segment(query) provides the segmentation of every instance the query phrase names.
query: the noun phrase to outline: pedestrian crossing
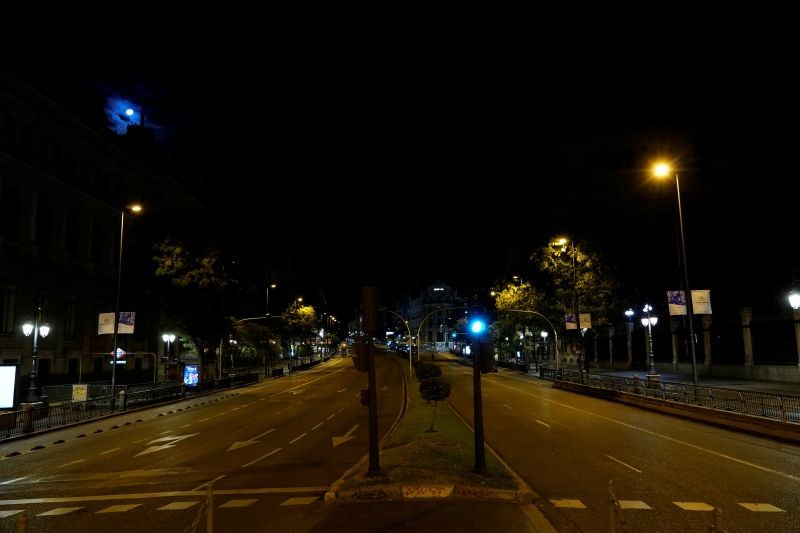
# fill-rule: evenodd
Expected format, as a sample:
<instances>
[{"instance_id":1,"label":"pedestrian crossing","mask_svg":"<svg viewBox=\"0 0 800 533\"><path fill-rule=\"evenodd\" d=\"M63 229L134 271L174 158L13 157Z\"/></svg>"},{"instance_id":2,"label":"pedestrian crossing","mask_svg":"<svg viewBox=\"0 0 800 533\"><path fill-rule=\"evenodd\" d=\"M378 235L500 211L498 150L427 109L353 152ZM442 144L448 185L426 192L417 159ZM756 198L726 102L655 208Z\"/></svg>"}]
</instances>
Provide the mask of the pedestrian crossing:
<instances>
[{"instance_id":1,"label":"pedestrian crossing","mask_svg":"<svg viewBox=\"0 0 800 533\"><path fill-rule=\"evenodd\" d=\"M714 506L705 502L694 502L676 501L670 503L685 511L702 511L706 512L715 510ZM754 512L786 512L785 510L768 503L739 502L736 504L748 510ZM548 500L555 508L566 509L590 509L580 499L550 499ZM655 508L642 501L634 500L616 500L621 510L651 510Z\"/></svg>"},{"instance_id":2,"label":"pedestrian crossing","mask_svg":"<svg viewBox=\"0 0 800 533\"><path fill-rule=\"evenodd\" d=\"M136 510L142 511L147 509L146 505L138 503L136 504L118 504L107 506L93 512L96 514L124 513ZM198 499L189 501L176 501L156 507L156 511L183 511L195 508L205 500ZM229 499L224 501L214 503L215 509L240 509L250 507L259 501L258 499ZM85 512L89 509L82 507L57 507L46 511L30 514L37 517L62 516L76 513L80 511ZM282 501L279 505L284 506L307 505L322 501L320 496L309 496L305 497L291 497ZM5 509L0 511L0 519L14 516L27 511L27 509Z\"/></svg>"}]
</instances>

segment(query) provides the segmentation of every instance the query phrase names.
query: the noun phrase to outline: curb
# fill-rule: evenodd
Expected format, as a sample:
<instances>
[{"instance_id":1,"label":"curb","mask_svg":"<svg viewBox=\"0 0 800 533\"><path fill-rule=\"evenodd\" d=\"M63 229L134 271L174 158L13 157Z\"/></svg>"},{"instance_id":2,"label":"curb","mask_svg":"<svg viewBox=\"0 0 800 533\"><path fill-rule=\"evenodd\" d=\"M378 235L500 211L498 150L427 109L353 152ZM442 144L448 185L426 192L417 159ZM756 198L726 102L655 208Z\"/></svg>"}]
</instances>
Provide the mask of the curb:
<instances>
[{"instance_id":1,"label":"curb","mask_svg":"<svg viewBox=\"0 0 800 533\"><path fill-rule=\"evenodd\" d=\"M341 503L392 501L443 500L479 500L494 501L527 505L532 503L533 497L529 490L508 490L466 485L423 485L381 485L369 486L358 489L340 491L333 489L326 492L324 496L324 504Z\"/></svg>"}]
</instances>

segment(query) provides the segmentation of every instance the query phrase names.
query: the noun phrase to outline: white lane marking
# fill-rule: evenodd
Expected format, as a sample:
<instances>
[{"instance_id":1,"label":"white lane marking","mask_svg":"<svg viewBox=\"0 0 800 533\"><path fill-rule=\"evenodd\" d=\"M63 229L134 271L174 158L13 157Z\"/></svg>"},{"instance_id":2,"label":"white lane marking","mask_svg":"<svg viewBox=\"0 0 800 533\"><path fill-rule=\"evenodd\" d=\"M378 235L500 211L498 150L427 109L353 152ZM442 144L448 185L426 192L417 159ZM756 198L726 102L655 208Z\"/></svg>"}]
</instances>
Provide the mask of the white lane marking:
<instances>
[{"instance_id":1,"label":"white lane marking","mask_svg":"<svg viewBox=\"0 0 800 533\"><path fill-rule=\"evenodd\" d=\"M289 498L285 500L279 504L280 506L301 505L307 505L312 503L318 500L320 498L317 496L311 496L307 497L297 497Z\"/></svg>"},{"instance_id":2,"label":"white lane marking","mask_svg":"<svg viewBox=\"0 0 800 533\"><path fill-rule=\"evenodd\" d=\"M24 510L19 509L21 510L10 510L0 511L0 518L4 518L12 516L19 513L24 512Z\"/></svg>"},{"instance_id":3,"label":"white lane marking","mask_svg":"<svg viewBox=\"0 0 800 533\"><path fill-rule=\"evenodd\" d=\"M200 485L191 491L192 492L196 492L204 488L208 485L217 481L226 476L224 474L217 477L210 481Z\"/></svg>"},{"instance_id":4,"label":"white lane marking","mask_svg":"<svg viewBox=\"0 0 800 533\"><path fill-rule=\"evenodd\" d=\"M311 431L313 431L323 425L324 422L321 422L319 423L312 428Z\"/></svg>"},{"instance_id":5,"label":"white lane marking","mask_svg":"<svg viewBox=\"0 0 800 533\"><path fill-rule=\"evenodd\" d=\"M226 450L227 452L231 451L247 446L260 442L256 439L258 439L276 430L273 428L247 441L236 441Z\"/></svg>"},{"instance_id":6,"label":"white lane marking","mask_svg":"<svg viewBox=\"0 0 800 533\"><path fill-rule=\"evenodd\" d=\"M644 509L642 510L653 509L644 502L640 501L630 500L619 500L618 502L621 509Z\"/></svg>"},{"instance_id":7,"label":"white lane marking","mask_svg":"<svg viewBox=\"0 0 800 533\"><path fill-rule=\"evenodd\" d=\"M169 433L173 430L167 430L157 434L158 435L162 435L168 433Z\"/></svg>"},{"instance_id":8,"label":"white lane marking","mask_svg":"<svg viewBox=\"0 0 800 533\"><path fill-rule=\"evenodd\" d=\"M352 434L360 425L354 425L343 437L332 437L332 441L333 447L335 447L346 442L355 438Z\"/></svg>"},{"instance_id":9,"label":"white lane marking","mask_svg":"<svg viewBox=\"0 0 800 533\"><path fill-rule=\"evenodd\" d=\"M550 501L555 507L560 508L571 508L586 509L585 505L579 500L573 499L550 499Z\"/></svg>"},{"instance_id":10,"label":"white lane marking","mask_svg":"<svg viewBox=\"0 0 800 533\"><path fill-rule=\"evenodd\" d=\"M551 427L550 425L542 421L538 420L536 420L536 422L549 428Z\"/></svg>"},{"instance_id":11,"label":"white lane marking","mask_svg":"<svg viewBox=\"0 0 800 533\"><path fill-rule=\"evenodd\" d=\"M341 408L337 410L337 413L339 413L345 408Z\"/></svg>"},{"instance_id":12,"label":"white lane marking","mask_svg":"<svg viewBox=\"0 0 800 533\"><path fill-rule=\"evenodd\" d=\"M641 474L643 472L624 462L609 455L606 455L608 458L636 472Z\"/></svg>"},{"instance_id":13,"label":"white lane marking","mask_svg":"<svg viewBox=\"0 0 800 533\"><path fill-rule=\"evenodd\" d=\"M25 477L21 477L8 480L0 483L0 485L8 485L14 483L14 482L23 480L27 478L29 476L23 476Z\"/></svg>"},{"instance_id":14,"label":"white lane marking","mask_svg":"<svg viewBox=\"0 0 800 533\"><path fill-rule=\"evenodd\" d=\"M303 433L291 441L290 440L290 444L294 444L294 443L302 438L307 435L307 433Z\"/></svg>"},{"instance_id":15,"label":"white lane marking","mask_svg":"<svg viewBox=\"0 0 800 533\"><path fill-rule=\"evenodd\" d=\"M258 501L257 499L238 499L236 500L230 500L224 504L221 505L217 508L238 508L247 507Z\"/></svg>"},{"instance_id":16,"label":"white lane marking","mask_svg":"<svg viewBox=\"0 0 800 533\"><path fill-rule=\"evenodd\" d=\"M59 466L56 468L62 468L79 463L83 462L86 460L84 459L79 459Z\"/></svg>"},{"instance_id":17,"label":"white lane marking","mask_svg":"<svg viewBox=\"0 0 800 533\"><path fill-rule=\"evenodd\" d=\"M212 417L207 417L205 418L201 419L197 422L204 422L210 419Z\"/></svg>"},{"instance_id":18,"label":"white lane marking","mask_svg":"<svg viewBox=\"0 0 800 533\"><path fill-rule=\"evenodd\" d=\"M332 414L325 420L329 420L332 419L335 415L336 414Z\"/></svg>"},{"instance_id":19,"label":"white lane marking","mask_svg":"<svg viewBox=\"0 0 800 533\"><path fill-rule=\"evenodd\" d=\"M187 509L192 506L200 503L196 501L187 501L185 502L174 502L166 505L157 509L158 510L183 510Z\"/></svg>"},{"instance_id":20,"label":"white lane marking","mask_svg":"<svg viewBox=\"0 0 800 533\"><path fill-rule=\"evenodd\" d=\"M176 491L167 492L139 493L113 494L69 497L37 498L10 500L0 500L0 506L13 505L24 505L50 503L85 502L132 500L163 498L173 497L182 498L202 498L206 497L206 492ZM310 487L278 487L243 489L216 489L212 492L216 495L251 495L272 494L323 493L328 490L329 486L312 486Z\"/></svg>"},{"instance_id":21,"label":"white lane marking","mask_svg":"<svg viewBox=\"0 0 800 533\"><path fill-rule=\"evenodd\" d=\"M322 379L332 376L337 373L341 372L346 369L342 368L333 372L329 374L324 374L318 378L301 383L298 385L280 392L277 392L272 395L273 397L283 393L290 392L302 386L306 386L309 384Z\"/></svg>"},{"instance_id":22,"label":"white lane marking","mask_svg":"<svg viewBox=\"0 0 800 533\"><path fill-rule=\"evenodd\" d=\"M104 513L108 513L125 512L134 508L141 506L143 504L122 504L120 505L113 505L104 509L97 511L97 514Z\"/></svg>"},{"instance_id":23,"label":"white lane marking","mask_svg":"<svg viewBox=\"0 0 800 533\"><path fill-rule=\"evenodd\" d=\"M671 502L685 511L713 511L714 507L703 502Z\"/></svg>"},{"instance_id":24,"label":"white lane marking","mask_svg":"<svg viewBox=\"0 0 800 533\"><path fill-rule=\"evenodd\" d=\"M241 468L244 468L253 464L280 451L282 450L282 448L278 448L242 466Z\"/></svg>"},{"instance_id":25,"label":"white lane marking","mask_svg":"<svg viewBox=\"0 0 800 533\"><path fill-rule=\"evenodd\" d=\"M150 446L141 452L135 455L135 457L171 448L177 443L183 440L196 435L200 433L195 433L193 434L164 437L150 441L148 445L160 442L168 442L166 444L155 446Z\"/></svg>"},{"instance_id":26,"label":"white lane marking","mask_svg":"<svg viewBox=\"0 0 800 533\"><path fill-rule=\"evenodd\" d=\"M514 409L510 406L504 403L502 403L503 406L510 410L512 410Z\"/></svg>"},{"instance_id":27,"label":"white lane marking","mask_svg":"<svg viewBox=\"0 0 800 533\"><path fill-rule=\"evenodd\" d=\"M516 388L501 382L495 379L484 378L496 384L550 403L610 422L656 437L722 458L747 466L784 477L796 481L800 481L800 476L793 475L753 463L685 441L617 420L608 417L566 404L525 391Z\"/></svg>"},{"instance_id":28,"label":"white lane marking","mask_svg":"<svg viewBox=\"0 0 800 533\"><path fill-rule=\"evenodd\" d=\"M100 453L99 455L103 455L108 454L121 449L121 447L117 447L117 448L110 449Z\"/></svg>"},{"instance_id":29,"label":"white lane marking","mask_svg":"<svg viewBox=\"0 0 800 533\"><path fill-rule=\"evenodd\" d=\"M181 429L186 428L192 425L190 422L189 424L186 424L181 426L180 425L178 429Z\"/></svg>"},{"instance_id":30,"label":"white lane marking","mask_svg":"<svg viewBox=\"0 0 800 533\"><path fill-rule=\"evenodd\" d=\"M61 508L57 508L37 515L35 516L58 516L63 515L82 509L82 507L65 507Z\"/></svg>"},{"instance_id":31,"label":"white lane marking","mask_svg":"<svg viewBox=\"0 0 800 533\"><path fill-rule=\"evenodd\" d=\"M739 505L751 511L758 512L787 512L782 509L766 503L739 503Z\"/></svg>"}]
</instances>

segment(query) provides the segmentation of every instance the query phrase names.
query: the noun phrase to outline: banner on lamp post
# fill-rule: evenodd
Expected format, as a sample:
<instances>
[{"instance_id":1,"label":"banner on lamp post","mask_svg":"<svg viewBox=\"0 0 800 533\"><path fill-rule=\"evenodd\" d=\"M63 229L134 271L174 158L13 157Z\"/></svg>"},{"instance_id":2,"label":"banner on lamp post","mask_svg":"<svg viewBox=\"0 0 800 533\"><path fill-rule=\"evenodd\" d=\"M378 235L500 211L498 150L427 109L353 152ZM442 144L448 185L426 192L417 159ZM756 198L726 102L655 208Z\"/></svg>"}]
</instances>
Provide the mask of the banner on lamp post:
<instances>
[{"instance_id":1,"label":"banner on lamp post","mask_svg":"<svg viewBox=\"0 0 800 533\"><path fill-rule=\"evenodd\" d=\"M577 323L576 318L574 313L565 313L565 330L573 330L577 329ZM582 330L591 328L591 313L580 313L580 321Z\"/></svg>"},{"instance_id":2,"label":"banner on lamp post","mask_svg":"<svg viewBox=\"0 0 800 533\"><path fill-rule=\"evenodd\" d=\"M685 291L667 291L667 298L670 316L679 316L687 314L687 304L685 295ZM693 314L712 314L710 299L710 290L691 290L692 300Z\"/></svg>"},{"instance_id":3,"label":"banner on lamp post","mask_svg":"<svg viewBox=\"0 0 800 533\"><path fill-rule=\"evenodd\" d=\"M134 334L135 318L135 312L121 312L119 316L118 334ZM98 335L109 334L113 334L114 326L114 317L115 313L99 313L98 324Z\"/></svg>"}]
</instances>

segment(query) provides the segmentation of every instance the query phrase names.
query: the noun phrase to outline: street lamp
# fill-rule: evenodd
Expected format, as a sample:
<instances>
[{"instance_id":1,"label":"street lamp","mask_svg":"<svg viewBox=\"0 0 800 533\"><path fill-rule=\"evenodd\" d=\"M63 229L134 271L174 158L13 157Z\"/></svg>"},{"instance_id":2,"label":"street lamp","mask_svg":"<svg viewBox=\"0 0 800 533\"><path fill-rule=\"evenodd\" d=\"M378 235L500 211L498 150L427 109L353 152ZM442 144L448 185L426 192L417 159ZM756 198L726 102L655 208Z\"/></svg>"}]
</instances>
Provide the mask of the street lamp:
<instances>
[{"instance_id":1,"label":"street lamp","mask_svg":"<svg viewBox=\"0 0 800 533\"><path fill-rule=\"evenodd\" d=\"M270 315L269 308L269 293L271 288L273 289L277 287L278 286L274 283L267 285L266 296L266 315L268 316Z\"/></svg>"},{"instance_id":2,"label":"street lamp","mask_svg":"<svg viewBox=\"0 0 800 533\"><path fill-rule=\"evenodd\" d=\"M515 275L513 275L512 278L513 279L516 281L518 281L520 286L522 286L522 280L521 276Z\"/></svg>"},{"instance_id":3,"label":"street lamp","mask_svg":"<svg viewBox=\"0 0 800 533\"><path fill-rule=\"evenodd\" d=\"M646 315L641 318L642 325L647 328L649 349L649 368L647 376L648 381L658 381L659 376L655 369L655 368L652 333L652 326L656 325L658 321L657 316L651 315L652 308L649 304L645 304L643 311Z\"/></svg>"},{"instance_id":4,"label":"street lamp","mask_svg":"<svg viewBox=\"0 0 800 533\"><path fill-rule=\"evenodd\" d=\"M695 338L693 326L693 306L689 281L686 251L679 180L679 176L676 170L675 175L679 221L681 252L685 290L689 336L689 340L692 364L693 385L697 386L698 382L696 363L696 357ZM659 178L664 178L669 176L672 172L672 168L668 163L662 162L658 162L653 167L653 174Z\"/></svg>"},{"instance_id":5,"label":"street lamp","mask_svg":"<svg viewBox=\"0 0 800 533\"><path fill-rule=\"evenodd\" d=\"M576 249L574 240L562 237L553 243L562 247L562 251L566 251L566 245L568 241L571 245L572 251L571 255L572 263L572 293L573 298L572 307L576 323L576 327L579 337L579 346L580 352L578 360L578 369L581 374L583 372L585 353L583 342L583 331L580 322L580 316L578 302L577 279Z\"/></svg>"},{"instance_id":6,"label":"street lamp","mask_svg":"<svg viewBox=\"0 0 800 533\"><path fill-rule=\"evenodd\" d=\"M548 333L545 329L540 332L540 336L542 337L542 341L544 350L543 351L543 355L547 355L547 341Z\"/></svg>"},{"instance_id":7,"label":"street lamp","mask_svg":"<svg viewBox=\"0 0 800 533\"><path fill-rule=\"evenodd\" d=\"M42 338L46 338L50 331L49 325L39 323L41 316L41 306L37 306L34 318L34 323L23 323L22 328L23 334L27 337L33 333L32 360L32 366L30 374L30 380L27 398L27 402L37 402L39 398L37 383L37 367L38 345L38 338L40 334Z\"/></svg>"},{"instance_id":8,"label":"street lamp","mask_svg":"<svg viewBox=\"0 0 800 533\"><path fill-rule=\"evenodd\" d=\"M141 212L142 206L138 204L133 204L121 210L119 251L115 309L112 344L112 379L111 388L112 400L111 404L113 412L115 405L115 379L118 351L117 342L119 319L120 297L122 266L124 235L124 224L126 212L129 211L135 214Z\"/></svg>"},{"instance_id":9,"label":"street lamp","mask_svg":"<svg viewBox=\"0 0 800 533\"><path fill-rule=\"evenodd\" d=\"M229 339L229 343L231 347L230 354L231 363L231 367L229 373L232 374L234 370L234 354L238 347L238 341L234 339Z\"/></svg>"},{"instance_id":10,"label":"street lamp","mask_svg":"<svg viewBox=\"0 0 800 533\"><path fill-rule=\"evenodd\" d=\"M796 337L796 342L798 354L798 364L800 367L800 293L794 291L788 295L788 300L790 305L793 309L795 331Z\"/></svg>"},{"instance_id":11,"label":"street lamp","mask_svg":"<svg viewBox=\"0 0 800 533\"><path fill-rule=\"evenodd\" d=\"M166 344L166 357L169 361L171 359L170 355L170 346L175 340L176 336L173 334L168 334L166 333L162 335L162 339Z\"/></svg>"}]
</instances>

